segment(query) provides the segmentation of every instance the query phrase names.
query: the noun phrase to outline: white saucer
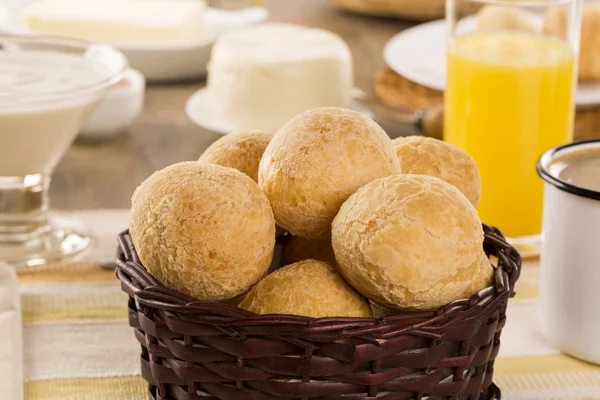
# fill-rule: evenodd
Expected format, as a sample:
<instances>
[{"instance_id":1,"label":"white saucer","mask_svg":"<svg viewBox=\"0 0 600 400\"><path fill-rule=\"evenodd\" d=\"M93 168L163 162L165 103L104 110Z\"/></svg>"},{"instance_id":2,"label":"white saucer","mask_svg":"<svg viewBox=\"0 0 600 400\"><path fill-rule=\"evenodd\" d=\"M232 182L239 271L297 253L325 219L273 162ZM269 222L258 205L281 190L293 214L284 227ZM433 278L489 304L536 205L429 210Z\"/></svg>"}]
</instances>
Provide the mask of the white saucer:
<instances>
[{"instance_id":1,"label":"white saucer","mask_svg":"<svg viewBox=\"0 0 600 400\"><path fill-rule=\"evenodd\" d=\"M188 100L185 107L188 118L195 124L200 127L213 132L225 135L236 130L236 129L229 127L220 125L212 119L212 114L208 105L211 103L210 94L206 87L194 93ZM374 114L371 109L354 100L348 108L373 118Z\"/></svg>"},{"instance_id":2,"label":"white saucer","mask_svg":"<svg viewBox=\"0 0 600 400\"><path fill-rule=\"evenodd\" d=\"M446 84L446 25L444 20L436 20L406 30L393 37L386 45L384 51L384 58L388 66L397 73L414 82L433 89L443 91ZM576 105L581 106L590 106L600 104L600 81L596 82L579 82L576 97ZM475 17L466 17L457 29L466 32L474 30Z\"/></svg>"}]
</instances>

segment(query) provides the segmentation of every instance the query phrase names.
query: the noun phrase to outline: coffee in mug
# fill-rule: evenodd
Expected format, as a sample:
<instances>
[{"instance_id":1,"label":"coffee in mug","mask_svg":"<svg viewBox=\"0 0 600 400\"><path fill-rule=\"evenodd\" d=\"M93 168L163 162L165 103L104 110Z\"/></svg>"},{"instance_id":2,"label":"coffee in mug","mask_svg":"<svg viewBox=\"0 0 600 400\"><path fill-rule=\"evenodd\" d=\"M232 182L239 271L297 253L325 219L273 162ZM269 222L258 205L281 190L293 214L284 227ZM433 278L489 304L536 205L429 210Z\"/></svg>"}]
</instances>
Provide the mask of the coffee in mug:
<instances>
[{"instance_id":1,"label":"coffee in mug","mask_svg":"<svg viewBox=\"0 0 600 400\"><path fill-rule=\"evenodd\" d=\"M560 180L581 188L600 192L600 148L595 148L582 149L573 151L557 156L551 163L549 167L549 173Z\"/></svg>"}]
</instances>

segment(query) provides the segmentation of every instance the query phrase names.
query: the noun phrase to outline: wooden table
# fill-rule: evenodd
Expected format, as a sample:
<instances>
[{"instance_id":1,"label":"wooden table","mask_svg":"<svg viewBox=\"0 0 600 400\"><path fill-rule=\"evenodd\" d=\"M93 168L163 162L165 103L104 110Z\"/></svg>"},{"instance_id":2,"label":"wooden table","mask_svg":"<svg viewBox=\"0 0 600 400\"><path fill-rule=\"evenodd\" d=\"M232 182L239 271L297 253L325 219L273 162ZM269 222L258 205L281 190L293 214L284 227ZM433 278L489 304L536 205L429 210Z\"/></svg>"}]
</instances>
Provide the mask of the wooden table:
<instances>
[{"instance_id":1,"label":"wooden table","mask_svg":"<svg viewBox=\"0 0 600 400\"><path fill-rule=\"evenodd\" d=\"M113 140L95 145L75 144L66 155L54 174L51 190L52 207L60 209L128 208L133 191L145 178L155 171L173 163L197 159L206 147L221 136L198 128L186 118L184 107L187 100L194 91L203 86L203 82L151 86L147 89L145 106L141 117L129 130ZM290 22L329 29L341 35L349 44L354 54L356 86L366 91L371 91L373 75L383 66L382 49L387 40L410 24L403 22L356 16L336 11L330 7L327 0L270 0L269 5L272 21Z\"/></svg>"}]
</instances>

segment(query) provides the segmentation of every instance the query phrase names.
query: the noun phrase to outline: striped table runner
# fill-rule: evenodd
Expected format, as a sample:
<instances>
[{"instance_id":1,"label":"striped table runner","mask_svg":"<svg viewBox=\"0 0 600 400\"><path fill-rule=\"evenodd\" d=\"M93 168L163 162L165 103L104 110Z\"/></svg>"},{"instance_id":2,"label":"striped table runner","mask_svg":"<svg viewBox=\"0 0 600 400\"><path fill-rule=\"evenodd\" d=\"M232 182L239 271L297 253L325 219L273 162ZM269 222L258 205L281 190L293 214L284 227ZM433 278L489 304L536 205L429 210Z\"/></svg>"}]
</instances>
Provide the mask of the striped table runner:
<instances>
[{"instance_id":1,"label":"striped table runner","mask_svg":"<svg viewBox=\"0 0 600 400\"><path fill-rule=\"evenodd\" d=\"M62 400L66 399L105 400L128 400L147 399L145 381L140 377L139 354L140 350L127 323L127 297L121 290L113 272L102 270L99 266L100 262L111 260L114 254L116 234L126 227L128 212L124 210L80 212L69 215L79 219L94 232L96 240L94 249L81 262L64 265L52 265L20 272L24 332L25 400ZM537 262L528 262L525 266L517 288L518 296L510 302L507 326L504 331L500 357L496 363L495 382L503 389L503 398L510 400L600 400L600 368L560 354L547 344L536 327L538 286L539 277Z\"/></svg>"}]
</instances>

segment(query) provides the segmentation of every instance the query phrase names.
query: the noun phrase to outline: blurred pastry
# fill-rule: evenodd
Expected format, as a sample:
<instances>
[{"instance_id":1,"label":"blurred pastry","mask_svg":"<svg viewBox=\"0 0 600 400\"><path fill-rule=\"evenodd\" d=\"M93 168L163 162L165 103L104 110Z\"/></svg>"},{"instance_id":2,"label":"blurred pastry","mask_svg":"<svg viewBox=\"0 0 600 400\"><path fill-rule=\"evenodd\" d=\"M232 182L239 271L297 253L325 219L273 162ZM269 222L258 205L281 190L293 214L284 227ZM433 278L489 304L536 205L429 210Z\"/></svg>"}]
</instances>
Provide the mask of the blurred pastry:
<instances>
[{"instance_id":1,"label":"blurred pastry","mask_svg":"<svg viewBox=\"0 0 600 400\"><path fill-rule=\"evenodd\" d=\"M471 284L478 267L476 261L481 253L483 242L483 229L475 208L457 188L437 178L423 175L395 175L374 181L362 187L344 203L334 221L332 228L332 243L340 272L351 285L369 299L386 307L408 310L434 310L461 297Z\"/></svg>"},{"instance_id":2,"label":"blurred pastry","mask_svg":"<svg viewBox=\"0 0 600 400\"><path fill-rule=\"evenodd\" d=\"M481 181L478 166L471 156L457 146L436 139L419 136L393 139L393 142L403 173L433 176L441 179L451 184L459 189L476 208L478 206L481 194Z\"/></svg>"},{"instance_id":3,"label":"blurred pastry","mask_svg":"<svg viewBox=\"0 0 600 400\"><path fill-rule=\"evenodd\" d=\"M268 132L255 130L254 131L236 132L228 134L216 141L210 146L206 150L199 159L200 162L215 164L236 169L257 181L259 163L266 148L274 134Z\"/></svg>"},{"instance_id":4,"label":"blurred pastry","mask_svg":"<svg viewBox=\"0 0 600 400\"><path fill-rule=\"evenodd\" d=\"M335 258L330 240L323 240L307 239L302 237L290 235L285 241L282 248L281 265L285 266L291 264L304 260L311 259L328 262L334 265L336 264Z\"/></svg>"},{"instance_id":5,"label":"blurred pastry","mask_svg":"<svg viewBox=\"0 0 600 400\"><path fill-rule=\"evenodd\" d=\"M579 80L595 80L600 79L600 2L595 1L583 2L583 9L580 47L579 66ZM544 23L544 32L547 34L555 35L561 38L566 38L567 20L567 6L556 6L549 9L546 15Z\"/></svg>"},{"instance_id":6,"label":"blurred pastry","mask_svg":"<svg viewBox=\"0 0 600 400\"><path fill-rule=\"evenodd\" d=\"M260 129L274 132L296 115L311 108L326 106L347 107L351 104L353 84L352 57L349 47L340 37L329 31L296 25L279 23L267 23L225 34L218 39L214 46L208 71L207 88L211 98L211 113L216 124L235 130Z\"/></svg>"},{"instance_id":7,"label":"blurred pastry","mask_svg":"<svg viewBox=\"0 0 600 400\"><path fill-rule=\"evenodd\" d=\"M318 108L303 113L294 118L275 134L264 154L259 167L259 185L269 198L278 224L294 235L317 239L328 239L331 234L331 223L343 202L360 187L376 179L402 172L391 141L383 129L368 117L353 111L336 108Z\"/></svg>"},{"instance_id":8,"label":"blurred pastry","mask_svg":"<svg viewBox=\"0 0 600 400\"><path fill-rule=\"evenodd\" d=\"M244 298L238 307L259 314L282 314L303 316L315 318L332 317L357 317L368 318L372 316L368 301L347 284L332 265L325 262L313 260L306 260L298 263L286 266L272 273L256 285Z\"/></svg>"},{"instance_id":9,"label":"blurred pastry","mask_svg":"<svg viewBox=\"0 0 600 400\"><path fill-rule=\"evenodd\" d=\"M268 199L252 179L236 170L216 165L193 162L186 162L170 166L155 173L139 186L133 195L130 222L130 232L141 261L150 273L165 286L200 300L221 301L231 299L245 293L267 273L274 252L275 232L275 223Z\"/></svg>"},{"instance_id":10,"label":"blurred pastry","mask_svg":"<svg viewBox=\"0 0 600 400\"><path fill-rule=\"evenodd\" d=\"M398 18L404 21L429 21L439 19L444 19L446 0L425 0L421 1L409 0L330 0L335 7L360 14L390 18ZM477 1L469 0L455 0L458 8L465 15L470 15L481 6Z\"/></svg>"},{"instance_id":11,"label":"blurred pastry","mask_svg":"<svg viewBox=\"0 0 600 400\"><path fill-rule=\"evenodd\" d=\"M534 32L538 31L536 24L536 14L519 7L487 5L481 8L477 14L476 19L476 31L482 32L489 31L497 31L504 30L511 31Z\"/></svg>"}]
</instances>

